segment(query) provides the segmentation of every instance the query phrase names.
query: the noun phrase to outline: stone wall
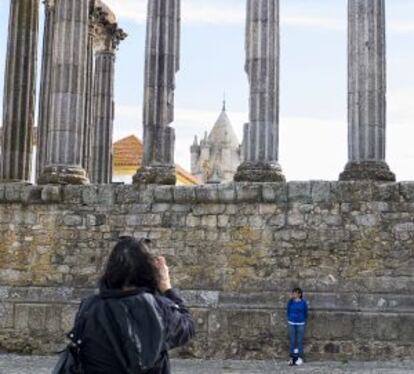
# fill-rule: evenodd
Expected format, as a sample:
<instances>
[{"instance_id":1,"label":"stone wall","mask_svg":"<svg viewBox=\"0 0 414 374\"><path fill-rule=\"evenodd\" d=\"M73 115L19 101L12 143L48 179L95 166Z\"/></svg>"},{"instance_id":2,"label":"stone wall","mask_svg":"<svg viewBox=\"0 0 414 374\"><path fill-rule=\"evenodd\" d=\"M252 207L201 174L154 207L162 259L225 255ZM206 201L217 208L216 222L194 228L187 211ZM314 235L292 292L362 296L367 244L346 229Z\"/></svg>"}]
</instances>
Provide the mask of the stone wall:
<instances>
[{"instance_id":1,"label":"stone wall","mask_svg":"<svg viewBox=\"0 0 414 374\"><path fill-rule=\"evenodd\" d=\"M178 353L185 357L222 358L262 358L285 357L287 349L285 310L289 288L301 285L310 304L310 317L306 341L308 355L315 358L365 358L414 357L414 183L324 182L292 182L264 184L236 184L190 187L161 187L139 190L132 186L34 186L0 185L0 349L15 351L48 353L59 348L63 341L63 333L69 329L80 298L93 291L108 252L119 235L147 236L154 240L156 252L167 256L176 285L182 289L197 321L197 337L191 345Z\"/></svg>"}]
</instances>

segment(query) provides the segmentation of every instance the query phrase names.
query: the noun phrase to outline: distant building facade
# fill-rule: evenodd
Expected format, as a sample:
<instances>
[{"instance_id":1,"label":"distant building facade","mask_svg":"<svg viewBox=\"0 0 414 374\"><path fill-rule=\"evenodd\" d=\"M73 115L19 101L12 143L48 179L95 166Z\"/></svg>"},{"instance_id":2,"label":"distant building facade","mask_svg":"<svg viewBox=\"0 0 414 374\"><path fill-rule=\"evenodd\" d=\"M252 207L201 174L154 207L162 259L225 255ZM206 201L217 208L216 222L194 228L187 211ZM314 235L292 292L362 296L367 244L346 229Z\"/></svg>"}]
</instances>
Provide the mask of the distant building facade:
<instances>
[{"instance_id":1,"label":"distant building facade","mask_svg":"<svg viewBox=\"0 0 414 374\"><path fill-rule=\"evenodd\" d=\"M196 135L191 150L191 173L204 184L211 183L219 183L232 181L233 177L242 161L242 149L236 134L233 128L230 120L226 112L226 106L224 102L222 110L217 120L209 134L205 133L203 138L199 143Z\"/></svg>"},{"instance_id":2,"label":"distant building facade","mask_svg":"<svg viewBox=\"0 0 414 374\"><path fill-rule=\"evenodd\" d=\"M118 141L113 144L113 182L122 182L130 185L133 176L142 164L143 156L143 144L141 140L133 135L131 135ZM176 175L177 185L195 185L199 184L199 181L187 171L179 165L176 164Z\"/></svg>"}]
</instances>

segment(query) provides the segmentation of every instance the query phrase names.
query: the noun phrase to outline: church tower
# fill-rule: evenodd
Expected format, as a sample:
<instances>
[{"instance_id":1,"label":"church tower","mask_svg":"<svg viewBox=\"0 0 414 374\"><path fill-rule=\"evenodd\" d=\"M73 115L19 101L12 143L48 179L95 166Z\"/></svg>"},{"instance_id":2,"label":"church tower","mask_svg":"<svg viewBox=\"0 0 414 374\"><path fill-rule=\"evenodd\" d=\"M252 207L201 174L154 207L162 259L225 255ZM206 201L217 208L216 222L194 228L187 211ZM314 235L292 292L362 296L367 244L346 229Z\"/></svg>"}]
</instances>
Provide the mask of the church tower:
<instances>
[{"instance_id":1,"label":"church tower","mask_svg":"<svg viewBox=\"0 0 414 374\"><path fill-rule=\"evenodd\" d=\"M241 150L240 144L226 111L226 104L224 100L222 110L217 120L209 134L205 133L200 143L196 135L191 150L191 173L203 183L219 183L232 181L233 177L242 161Z\"/></svg>"}]
</instances>

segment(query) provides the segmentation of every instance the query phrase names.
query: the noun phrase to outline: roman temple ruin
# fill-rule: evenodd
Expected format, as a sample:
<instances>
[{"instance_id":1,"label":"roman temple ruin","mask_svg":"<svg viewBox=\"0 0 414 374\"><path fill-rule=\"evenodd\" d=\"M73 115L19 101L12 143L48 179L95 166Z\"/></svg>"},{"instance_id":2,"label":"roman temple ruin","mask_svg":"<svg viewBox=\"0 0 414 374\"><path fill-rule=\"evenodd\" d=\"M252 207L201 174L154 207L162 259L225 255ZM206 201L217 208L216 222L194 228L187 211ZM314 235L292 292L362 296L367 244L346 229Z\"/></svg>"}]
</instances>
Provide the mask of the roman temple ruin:
<instances>
[{"instance_id":1,"label":"roman temple ruin","mask_svg":"<svg viewBox=\"0 0 414 374\"><path fill-rule=\"evenodd\" d=\"M61 349L81 299L95 290L109 251L121 235L151 238L154 252L166 256L175 286L180 288L195 317L197 333L193 344L176 353L184 357L207 358L273 359L287 356L285 309L289 289L300 284L311 304L306 345L307 357L336 360L414 358L414 182L395 182L395 176L386 163L386 97L385 0L349 0L349 88L349 161L338 181L286 182L279 160L279 93L280 29L279 0L246 0L246 70L250 88L249 123L245 125L241 163L232 182L177 187L174 159L174 94L180 63L181 0L148 0L144 85L144 159L131 184L111 184L115 62L117 48L126 35L118 25L114 13L100 0L44 0L45 17L39 93L38 130L34 132L35 96L40 0L9 0L10 8L1 151L0 194L0 350L30 353L50 353ZM37 134L36 184L29 183L33 135Z\"/></svg>"}]
</instances>

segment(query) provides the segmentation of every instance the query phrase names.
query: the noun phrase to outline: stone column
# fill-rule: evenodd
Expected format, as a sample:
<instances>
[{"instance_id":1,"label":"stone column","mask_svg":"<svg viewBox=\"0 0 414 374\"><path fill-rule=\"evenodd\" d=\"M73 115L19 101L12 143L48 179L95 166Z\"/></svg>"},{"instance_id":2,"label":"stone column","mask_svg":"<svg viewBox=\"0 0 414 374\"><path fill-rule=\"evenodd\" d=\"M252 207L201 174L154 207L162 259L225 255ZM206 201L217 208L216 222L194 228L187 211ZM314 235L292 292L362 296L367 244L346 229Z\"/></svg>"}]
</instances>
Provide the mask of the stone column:
<instances>
[{"instance_id":1,"label":"stone column","mask_svg":"<svg viewBox=\"0 0 414 374\"><path fill-rule=\"evenodd\" d=\"M54 0L45 0L45 16L43 41L42 62L39 101L38 128L36 162L36 180L38 180L45 166L48 142L47 141L48 128L50 112L50 97L51 75L51 63L53 43L54 4Z\"/></svg>"},{"instance_id":2,"label":"stone column","mask_svg":"<svg viewBox=\"0 0 414 374\"><path fill-rule=\"evenodd\" d=\"M153 0L148 2L148 8L144 89L144 113L143 117L144 127L144 148L143 167L138 170L133 179L134 184L176 184L174 156L175 131L170 125L174 119L174 102L175 76L179 69L180 45L180 10L181 0Z\"/></svg>"},{"instance_id":3,"label":"stone column","mask_svg":"<svg viewBox=\"0 0 414 374\"><path fill-rule=\"evenodd\" d=\"M246 45L246 69L250 86L249 121L244 128L244 157L244 161L239 167L234 179L236 181L268 182L285 180L278 162L279 130L279 0L247 0Z\"/></svg>"},{"instance_id":4,"label":"stone column","mask_svg":"<svg viewBox=\"0 0 414 374\"><path fill-rule=\"evenodd\" d=\"M386 37L385 0L349 0L348 33L348 127L349 161L344 171L340 176L340 180L370 180L395 181L395 176L390 170L385 160L386 118Z\"/></svg>"},{"instance_id":5,"label":"stone column","mask_svg":"<svg viewBox=\"0 0 414 374\"><path fill-rule=\"evenodd\" d=\"M93 100L95 109L92 130L92 141L90 167L90 178L92 183L99 184L107 184L111 183L112 179L113 159L112 155L114 108L114 85L115 63L115 52L121 40L125 39L126 35L121 29L118 29L116 23L105 27L98 44L95 59L95 71Z\"/></svg>"},{"instance_id":6,"label":"stone column","mask_svg":"<svg viewBox=\"0 0 414 374\"><path fill-rule=\"evenodd\" d=\"M1 168L0 179L5 182L24 182L30 180L35 105L36 75L39 18L39 0L11 0L9 22L3 105L3 130Z\"/></svg>"},{"instance_id":7,"label":"stone column","mask_svg":"<svg viewBox=\"0 0 414 374\"><path fill-rule=\"evenodd\" d=\"M94 70L94 62L93 35L89 34L88 38L87 67L86 91L85 108L85 122L83 130L83 134L84 142L82 153L82 167L88 172L90 158L91 148L91 129L93 118L93 111L94 107L93 102L93 92Z\"/></svg>"},{"instance_id":8,"label":"stone column","mask_svg":"<svg viewBox=\"0 0 414 374\"><path fill-rule=\"evenodd\" d=\"M39 184L88 184L85 170L82 167L83 133L85 117L86 83L89 0L56 0L55 9L55 19L53 37L53 53L51 65L52 73L52 79L50 93L51 112L48 133L48 149L45 168L39 180Z\"/></svg>"}]
</instances>

